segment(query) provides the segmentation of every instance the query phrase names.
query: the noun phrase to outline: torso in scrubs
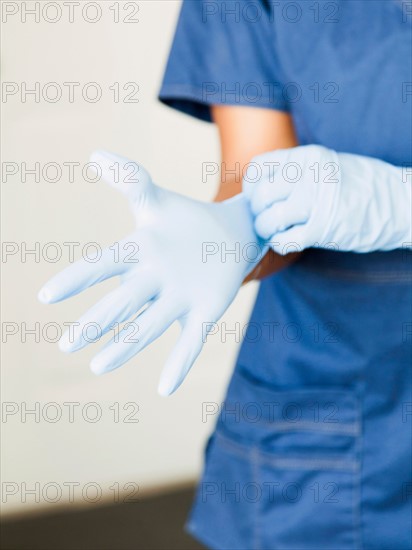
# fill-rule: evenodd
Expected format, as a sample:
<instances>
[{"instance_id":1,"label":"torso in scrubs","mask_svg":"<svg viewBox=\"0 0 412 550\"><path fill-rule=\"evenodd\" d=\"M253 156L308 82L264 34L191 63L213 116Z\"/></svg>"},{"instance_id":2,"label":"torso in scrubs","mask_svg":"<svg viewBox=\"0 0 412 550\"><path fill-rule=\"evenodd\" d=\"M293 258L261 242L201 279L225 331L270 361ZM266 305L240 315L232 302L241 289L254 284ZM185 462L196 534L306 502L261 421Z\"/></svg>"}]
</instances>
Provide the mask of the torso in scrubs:
<instances>
[{"instance_id":1,"label":"torso in scrubs","mask_svg":"<svg viewBox=\"0 0 412 550\"><path fill-rule=\"evenodd\" d=\"M310 249L293 266L263 280L216 429L207 446L205 469L187 528L208 547L217 549L294 550L411 549L412 545L412 252L405 250L359 254ZM290 112L300 144L318 144L343 152L375 157L398 166L412 166L412 3L394 0L292 1L265 2L186 0L183 6L161 91L160 100L182 111L210 122L210 104L246 105Z\"/></svg>"}]
</instances>

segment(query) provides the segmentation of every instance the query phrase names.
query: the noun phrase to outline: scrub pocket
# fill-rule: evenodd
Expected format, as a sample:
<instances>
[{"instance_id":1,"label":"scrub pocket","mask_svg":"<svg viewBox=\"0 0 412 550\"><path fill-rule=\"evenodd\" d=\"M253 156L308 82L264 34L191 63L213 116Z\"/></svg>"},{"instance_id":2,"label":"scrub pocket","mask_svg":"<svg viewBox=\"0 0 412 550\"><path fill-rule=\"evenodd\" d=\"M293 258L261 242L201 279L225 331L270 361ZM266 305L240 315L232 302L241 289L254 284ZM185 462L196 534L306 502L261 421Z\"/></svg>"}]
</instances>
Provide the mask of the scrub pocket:
<instances>
[{"instance_id":1,"label":"scrub pocket","mask_svg":"<svg viewBox=\"0 0 412 550\"><path fill-rule=\"evenodd\" d=\"M188 527L190 531L210 548L233 550L245 549L250 550L352 550L360 548L360 423L359 400L353 390L344 388L299 388L291 390L271 390L241 375L237 371L230 386L227 398L221 409L216 430L208 442L204 475L199 486L195 504Z\"/></svg>"}]
</instances>

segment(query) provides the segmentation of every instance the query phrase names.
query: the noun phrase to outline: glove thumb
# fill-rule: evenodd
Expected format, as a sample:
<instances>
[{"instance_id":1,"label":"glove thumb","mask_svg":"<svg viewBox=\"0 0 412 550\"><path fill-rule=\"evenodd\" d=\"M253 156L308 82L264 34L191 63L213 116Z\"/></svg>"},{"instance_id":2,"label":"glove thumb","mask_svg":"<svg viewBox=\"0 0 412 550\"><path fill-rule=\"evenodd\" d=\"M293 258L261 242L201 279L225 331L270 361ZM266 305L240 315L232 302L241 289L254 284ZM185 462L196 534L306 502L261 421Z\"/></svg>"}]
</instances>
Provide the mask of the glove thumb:
<instances>
[{"instance_id":1,"label":"glove thumb","mask_svg":"<svg viewBox=\"0 0 412 550\"><path fill-rule=\"evenodd\" d=\"M133 161L106 151L100 150L93 152L90 158L91 169L100 175L105 182L126 196L131 203L139 202L143 195L147 194L152 184L152 180L150 175L143 166Z\"/></svg>"}]
</instances>

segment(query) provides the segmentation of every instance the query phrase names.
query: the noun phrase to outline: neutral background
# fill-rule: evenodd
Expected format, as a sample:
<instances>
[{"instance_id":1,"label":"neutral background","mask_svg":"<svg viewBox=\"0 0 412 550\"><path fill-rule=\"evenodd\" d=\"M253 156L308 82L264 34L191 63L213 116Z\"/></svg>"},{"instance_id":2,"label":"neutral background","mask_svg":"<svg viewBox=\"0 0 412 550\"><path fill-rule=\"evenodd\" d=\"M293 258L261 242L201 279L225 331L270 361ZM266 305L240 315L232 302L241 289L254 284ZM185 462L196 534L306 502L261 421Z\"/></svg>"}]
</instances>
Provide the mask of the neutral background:
<instances>
[{"instance_id":1,"label":"neutral background","mask_svg":"<svg viewBox=\"0 0 412 550\"><path fill-rule=\"evenodd\" d=\"M3 513L21 513L66 505L86 505L95 498L114 502L116 490L130 492L137 486L142 492L195 478L200 473L203 446L216 418L203 422L202 409L208 401L220 403L239 347L230 334L224 343L219 336L212 336L183 387L172 398L161 398L156 391L160 370L179 330L176 326L122 369L98 379L87 367L100 342L73 356L63 355L52 341L57 331L43 332L48 323L73 321L116 283L112 280L63 304L43 306L36 299L37 291L48 278L70 263L65 242L110 244L127 234L134 225L125 200L102 183L89 183L80 172L94 148L106 148L145 164L160 185L205 201L212 199L218 181L202 182L202 162L220 160L216 128L176 113L159 104L156 98L180 6L177 0L138 2L137 23L125 23L123 19L134 11L135 2L98 2L102 17L94 24L86 21L79 6L70 24L68 9L59 1L63 17L54 24L46 20L56 18L56 8L49 6L38 22L23 9L32 9L35 2L3 2L3 38L2 81L19 92L2 97L2 145L3 163L16 162L18 174L2 177L2 240L17 253L2 258L2 303L2 451ZM229 328L246 323L256 288L253 284L243 289L223 320ZM41 168L53 161L63 168L59 182L46 182L53 177L53 169L37 183L33 175L22 176L25 162L30 169L38 162ZM84 99L80 90L88 83L97 82L102 91L102 100L91 104ZM63 252L56 264L46 260L43 253L50 242L56 242ZM139 103L124 103L126 82L137 82ZM41 92L54 96L48 82L58 82L64 95L57 103L45 100ZM70 182L64 162L78 162L74 182ZM24 85L31 90L40 82L40 98L24 94ZM80 82L70 103L66 82ZM120 101L116 104L111 88L117 82L120 87ZM137 423L124 421L138 406ZM66 403L77 403L71 423ZM25 256L22 250L35 248L37 242L40 253ZM97 12L91 5L85 16L94 20ZM89 403L96 403L102 419L91 423L97 409ZM5 17L5 4L18 13ZM113 5L119 10L119 23L115 23ZM118 422L114 422L116 406L120 408ZM56 411L61 411L61 418L53 422ZM36 329L36 334L25 333L25 329ZM36 414L27 414L27 409L37 409ZM40 2L42 11L47 2Z\"/></svg>"}]
</instances>

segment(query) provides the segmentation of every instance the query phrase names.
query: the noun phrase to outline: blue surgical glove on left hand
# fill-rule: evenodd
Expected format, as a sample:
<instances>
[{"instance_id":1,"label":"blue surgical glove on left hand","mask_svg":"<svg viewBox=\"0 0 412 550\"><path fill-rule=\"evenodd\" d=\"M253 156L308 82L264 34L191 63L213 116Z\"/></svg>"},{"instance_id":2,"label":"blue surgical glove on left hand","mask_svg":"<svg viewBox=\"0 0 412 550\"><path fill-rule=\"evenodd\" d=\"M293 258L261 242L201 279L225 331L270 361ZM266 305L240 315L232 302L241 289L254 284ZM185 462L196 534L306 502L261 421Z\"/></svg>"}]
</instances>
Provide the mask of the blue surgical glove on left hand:
<instances>
[{"instance_id":1,"label":"blue surgical glove on left hand","mask_svg":"<svg viewBox=\"0 0 412 550\"><path fill-rule=\"evenodd\" d=\"M124 327L92 360L91 368L97 374L110 371L125 363L157 338L176 320L182 325L181 334L164 367L159 386L159 392L164 395L172 394L182 382L201 350L208 330L221 317L236 295L245 278L262 257L262 246L253 228L253 221L247 200L241 195L223 203L203 203L166 190L154 185L144 168L123 158L104 152L96 152L90 160L100 166L104 180L126 195L136 220L136 230L119 244L120 258L116 258L112 247L105 249L100 260L94 264L85 258L71 265L53 278L40 290L39 299L44 303L58 302L79 293L95 284L114 276L121 276L121 285L106 296L80 318L71 330L64 334L59 344L62 350L69 352L80 350L90 342L85 339L84 328L90 323L97 323L103 335L116 324L131 320L139 328L134 342L125 337L131 332ZM137 263L129 263L130 244L138 248ZM138 177L130 177L131 169Z\"/></svg>"},{"instance_id":2,"label":"blue surgical glove on left hand","mask_svg":"<svg viewBox=\"0 0 412 550\"><path fill-rule=\"evenodd\" d=\"M253 159L244 179L243 189L250 202L255 219L255 230L261 238L270 241L270 246L280 254L311 247L322 248L331 248L342 251L361 252L381 251L412 246L412 201L411 168L399 168L377 159L349 154L340 154L321 146L309 145L267 153Z\"/></svg>"}]
</instances>

